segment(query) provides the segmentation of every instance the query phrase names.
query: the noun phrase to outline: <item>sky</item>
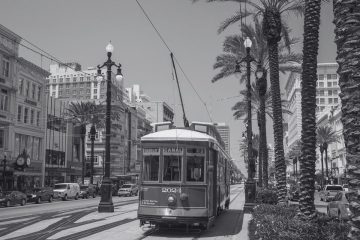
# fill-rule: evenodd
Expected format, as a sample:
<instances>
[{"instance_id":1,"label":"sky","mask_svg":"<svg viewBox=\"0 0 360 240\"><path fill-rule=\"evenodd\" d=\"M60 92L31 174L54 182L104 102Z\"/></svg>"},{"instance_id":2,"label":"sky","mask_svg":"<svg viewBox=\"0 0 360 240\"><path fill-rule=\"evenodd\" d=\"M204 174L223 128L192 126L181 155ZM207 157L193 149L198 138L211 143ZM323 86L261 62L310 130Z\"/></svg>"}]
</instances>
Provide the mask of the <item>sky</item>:
<instances>
[{"instance_id":1,"label":"sky","mask_svg":"<svg viewBox=\"0 0 360 240\"><path fill-rule=\"evenodd\" d=\"M142 90L155 101L165 101L175 109L175 125L182 127L182 113L175 80L173 80L170 53L142 12L135 0L1 0L0 23L22 37L64 62L79 62L84 69L103 63L106 59L105 47L110 40L114 46L113 61L122 64L125 88L138 83ZM239 24L235 24L220 35L217 34L217 28L223 20L232 15L239 9L239 4L230 2L222 3L207 3L203 1L193 4L191 0L138 0L145 10L180 64L191 84L177 66L178 73L186 114L189 121L224 122L230 126L231 143L230 150L232 156L242 172L247 173L239 150L239 143L245 128L242 120L233 120L231 108L240 99L236 97L244 87L234 75L211 84L211 79L218 72L212 69L216 56L222 53L222 43L226 35L239 34ZM318 62L335 62L336 47L334 43L334 33L332 3L323 3L321 12L320 43ZM20 47L20 55L47 70L52 62ZM302 17L287 16L286 20L292 29L292 36L302 38L303 30L303 21ZM268 120L268 142L273 144L272 123ZM302 52L301 43L293 47L295 52ZM285 86L286 76L281 76L281 87ZM257 124L253 121L253 128L256 132ZM210 116L207 112L205 106L207 106Z\"/></svg>"}]
</instances>

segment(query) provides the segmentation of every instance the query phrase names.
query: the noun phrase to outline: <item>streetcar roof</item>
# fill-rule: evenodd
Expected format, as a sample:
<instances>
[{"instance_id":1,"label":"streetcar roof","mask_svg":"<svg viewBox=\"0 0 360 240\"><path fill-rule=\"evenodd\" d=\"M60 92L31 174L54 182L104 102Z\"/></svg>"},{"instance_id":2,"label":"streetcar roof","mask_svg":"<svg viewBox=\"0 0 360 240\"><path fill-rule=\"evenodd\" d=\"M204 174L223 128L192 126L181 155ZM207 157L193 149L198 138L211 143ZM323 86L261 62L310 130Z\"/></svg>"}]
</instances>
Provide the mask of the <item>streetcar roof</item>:
<instances>
[{"instance_id":1,"label":"streetcar roof","mask_svg":"<svg viewBox=\"0 0 360 240\"><path fill-rule=\"evenodd\" d=\"M142 137L140 141L205 141L218 142L214 138L206 134L199 132L191 130L185 129L168 129L170 130L165 130L157 132L151 133Z\"/></svg>"}]
</instances>

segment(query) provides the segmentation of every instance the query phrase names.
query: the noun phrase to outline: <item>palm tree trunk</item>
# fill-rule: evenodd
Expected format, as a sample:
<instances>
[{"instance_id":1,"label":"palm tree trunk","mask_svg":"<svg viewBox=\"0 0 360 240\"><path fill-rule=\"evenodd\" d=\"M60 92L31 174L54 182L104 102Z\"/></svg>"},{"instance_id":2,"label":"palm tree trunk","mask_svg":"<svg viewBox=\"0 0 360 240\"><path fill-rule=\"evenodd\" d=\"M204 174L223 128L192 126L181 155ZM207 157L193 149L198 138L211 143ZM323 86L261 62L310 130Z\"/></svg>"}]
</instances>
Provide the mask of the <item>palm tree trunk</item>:
<instances>
[{"instance_id":1,"label":"palm tree trunk","mask_svg":"<svg viewBox=\"0 0 360 240\"><path fill-rule=\"evenodd\" d=\"M276 41L268 41L269 51L270 78L271 83L273 114L274 143L275 159L276 176L277 184L277 195L279 204L285 203L286 199L287 192L286 185L286 168L284 155L283 140L283 134L282 109L280 93L279 77L278 44Z\"/></svg>"},{"instance_id":2,"label":"palm tree trunk","mask_svg":"<svg viewBox=\"0 0 360 240\"><path fill-rule=\"evenodd\" d=\"M337 72L340 76L339 84L341 89L342 115L343 132L346 149L347 175L349 179L350 188L355 191L349 194L350 208L352 213L351 220L351 229L348 237L351 239L360 239L360 207L360 198L357 196L360 189L360 130L360 116L359 112L360 108L360 89L359 85L360 81L359 76L360 68L359 64L360 40L359 30L360 26L359 16L360 10L360 1L356 0L334 0L333 3L334 12L335 34L336 35L335 42L337 45L337 60L339 67Z\"/></svg>"},{"instance_id":3,"label":"palm tree trunk","mask_svg":"<svg viewBox=\"0 0 360 240\"><path fill-rule=\"evenodd\" d=\"M329 180L328 167L328 159L327 148L324 149L325 153L325 159L326 173L326 184L327 184Z\"/></svg>"},{"instance_id":4,"label":"palm tree trunk","mask_svg":"<svg viewBox=\"0 0 360 240\"><path fill-rule=\"evenodd\" d=\"M260 113L258 110L257 115L257 117L259 132L258 157L259 162L258 169L258 186L261 187L263 186L263 141L262 130L262 126L260 117Z\"/></svg>"},{"instance_id":5,"label":"palm tree trunk","mask_svg":"<svg viewBox=\"0 0 360 240\"><path fill-rule=\"evenodd\" d=\"M266 189L268 186L268 162L267 145L266 122L265 103L265 96L260 96L260 122L262 126L261 127L261 133L260 140L262 144L262 150L260 153L262 156L262 172L263 184Z\"/></svg>"},{"instance_id":6,"label":"palm tree trunk","mask_svg":"<svg viewBox=\"0 0 360 240\"><path fill-rule=\"evenodd\" d=\"M324 167L323 164L324 166L323 161L324 163L323 158L323 151L321 151L321 162L322 176L321 186L323 187L324 185Z\"/></svg>"},{"instance_id":7,"label":"palm tree trunk","mask_svg":"<svg viewBox=\"0 0 360 240\"><path fill-rule=\"evenodd\" d=\"M301 106L302 112L301 150L300 167L300 187L301 191L299 203L300 212L305 216L309 218L314 218L316 215L316 211L314 203L314 195L315 189L314 185L315 181L316 153L316 92L317 70L317 61L319 42L320 11L321 7L321 0L305 0L304 33L303 47L302 80L301 96L302 96Z\"/></svg>"}]
</instances>

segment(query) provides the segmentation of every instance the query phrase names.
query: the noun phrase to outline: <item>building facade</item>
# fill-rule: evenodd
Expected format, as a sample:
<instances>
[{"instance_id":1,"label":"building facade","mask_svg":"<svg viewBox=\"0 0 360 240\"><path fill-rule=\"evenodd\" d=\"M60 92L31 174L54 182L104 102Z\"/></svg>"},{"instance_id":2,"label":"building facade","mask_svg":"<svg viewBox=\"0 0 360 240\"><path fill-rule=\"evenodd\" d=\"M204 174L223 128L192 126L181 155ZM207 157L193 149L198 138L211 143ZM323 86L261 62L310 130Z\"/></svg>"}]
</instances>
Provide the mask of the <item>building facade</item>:
<instances>
[{"instance_id":1,"label":"building facade","mask_svg":"<svg viewBox=\"0 0 360 240\"><path fill-rule=\"evenodd\" d=\"M338 76L336 73L338 67L337 63L319 63L317 70L318 75L316 91L316 104L317 106L316 111L317 115L321 114L327 107L333 107L337 106L340 102L339 96L340 90L338 83ZM298 140L300 140L301 136L302 121L301 116L301 75L297 73L291 73L289 77L285 86L285 93L286 99L288 103L288 110L294 113L290 115L286 115L286 119L288 124L288 131L286 135L286 143L285 148L290 148Z\"/></svg>"},{"instance_id":2,"label":"building facade","mask_svg":"<svg viewBox=\"0 0 360 240\"><path fill-rule=\"evenodd\" d=\"M219 123L215 124L218 131L225 144L225 150L230 156L230 130L229 125L227 125L224 123Z\"/></svg>"}]
</instances>

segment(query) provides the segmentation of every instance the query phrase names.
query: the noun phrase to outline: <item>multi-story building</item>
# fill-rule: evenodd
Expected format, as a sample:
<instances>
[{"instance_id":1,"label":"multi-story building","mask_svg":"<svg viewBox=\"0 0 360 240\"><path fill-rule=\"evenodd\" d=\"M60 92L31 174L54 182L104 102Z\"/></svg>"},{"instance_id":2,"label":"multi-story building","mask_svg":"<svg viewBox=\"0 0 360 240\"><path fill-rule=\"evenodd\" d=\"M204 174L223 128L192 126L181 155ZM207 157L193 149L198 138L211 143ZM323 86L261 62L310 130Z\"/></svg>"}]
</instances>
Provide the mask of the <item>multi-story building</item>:
<instances>
[{"instance_id":1,"label":"multi-story building","mask_svg":"<svg viewBox=\"0 0 360 240\"><path fill-rule=\"evenodd\" d=\"M229 125L227 125L224 123L219 123L215 124L218 131L225 144L225 150L230 156L230 130Z\"/></svg>"},{"instance_id":2,"label":"multi-story building","mask_svg":"<svg viewBox=\"0 0 360 240\"><path fill-rule=\"evenodd\" d=\"M319 63L317 70L318 75L316 91L316 102L317 106L316 111L318 115L327 107L334 107L340 103L339 96L340 89L338 83L338 76L336 73L338 67L337 63ZM291 73L286 84L285 89L286 100L288 101L288 109L293 113L290 115L286 115L288 126L287 139L287 146L284 148L290 148L295 142L301 138L302 119L301 116L301 75L297 73Z\"/></svg>"},{"instance_id":3,"label":"multi-story building","mask_svg":"<svg viewBox=\"0 0 360 240\"><path fill-rule=\"evenodd\" d=\"M0 75L0 157L2 161L6 157L7 162L3 161L1 170L5 169L5 175L2 171L1 185L7 189L16 189L23 190L35 186L39 186L43 184L44 162L44 158L45 116L46 105L44 98L45 79L49 74L48 72L19 56L18 51L21 38L17 35L5 27L0 24L0 64L1 68Z\"/></svg>"},{"instance_id":4,"label":"multi-story building","mask_svg":"<svg viewBox=\"0 0 360 240\"><path fill-rule=\"evenodd\" d=\"M324 126L330 126L335 133L338 137L338 142L335 142L328 145L328 163L329 173L332 178L331 180L335 183L339 183L343 181L346 173L345 168L346 170L346 149L343 134L343 125L341 121L341 116L342 114L341 109L340 105L332 108L328 107L323 110L321 114L318 115L317 120L317 127ZM321 161L317 161L316 166L317 171L320 172L321 170ZM319 147L316 149L317 155L317 159L321 160L320 159L320 152ZM325 160L325 152L324 154L324 162ZM325 162L324 164L324 170L325 168Z\"/></svg>"}]
</instances>

